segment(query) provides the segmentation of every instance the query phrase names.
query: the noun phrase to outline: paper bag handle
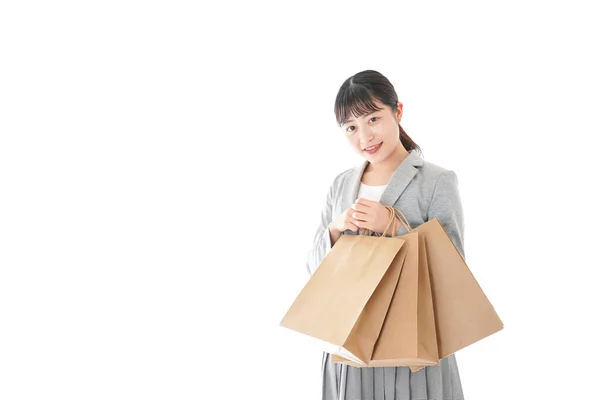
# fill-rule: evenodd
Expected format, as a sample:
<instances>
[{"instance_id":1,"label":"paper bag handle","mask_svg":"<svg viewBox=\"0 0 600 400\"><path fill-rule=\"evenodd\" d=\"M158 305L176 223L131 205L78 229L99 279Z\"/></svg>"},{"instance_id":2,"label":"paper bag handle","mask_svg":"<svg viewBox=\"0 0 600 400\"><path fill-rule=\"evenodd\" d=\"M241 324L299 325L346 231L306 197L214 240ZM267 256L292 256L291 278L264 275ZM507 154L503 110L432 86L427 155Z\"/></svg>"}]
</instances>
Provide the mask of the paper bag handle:
<instances>
[{"instance_id":1,"label":"paper bag handle","mask_svg":"<svg viewBox=\"0 0 600 400\"><path fill-rule=\"evenodd\" d=\"M404 214L398 209L392 207L392 209L401 221L405 226L409 232L413 230L412 229L408 220ZM399 212L399 216L398 214Z\"/></svg>"},{"instance_id":2,"label":"paper bag handle","mask_svg":"<svg viewBox=\"0 0 600 400\"><path fill-rule=\"evenodd\" d=\"M385 236L386 232L392 225L394 221L394 217L397 216L407 229L408 232L413 231L408 220L404 214L400 210L395 208L391 206L385 206L390 212L390 219L388 225L386 229L381 236ZM391 236L394 237L396 232L392 227L392 232ZM370 230L366 229L365 232L368 232L369 236L371 234Z\"/></svg>"}]
</instances>

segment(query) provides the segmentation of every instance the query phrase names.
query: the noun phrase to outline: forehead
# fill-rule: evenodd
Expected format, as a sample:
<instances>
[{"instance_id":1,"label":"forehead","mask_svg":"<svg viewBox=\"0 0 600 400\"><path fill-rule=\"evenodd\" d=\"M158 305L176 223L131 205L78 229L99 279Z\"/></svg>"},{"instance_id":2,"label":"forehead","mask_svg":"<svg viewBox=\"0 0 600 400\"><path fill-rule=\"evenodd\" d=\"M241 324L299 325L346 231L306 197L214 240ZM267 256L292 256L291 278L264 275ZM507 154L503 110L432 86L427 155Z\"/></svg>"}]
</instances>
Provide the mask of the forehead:
<instances>
[{"instance_id":1,"label":"forehead","mask_svg":"<svg viewBox=\"0 0 600 400\"><path fill-rule=\"evenodd\" d=\"M349 118L343 123L344 125L355 121L355 118L363 119L369 117L371 114L385 110L385 104L377 100L372 100L377 109L372 109L372 107L366 108L364 104L356 105L350 109L346 110L346 114Z\"/></svg>"}]
</instances>

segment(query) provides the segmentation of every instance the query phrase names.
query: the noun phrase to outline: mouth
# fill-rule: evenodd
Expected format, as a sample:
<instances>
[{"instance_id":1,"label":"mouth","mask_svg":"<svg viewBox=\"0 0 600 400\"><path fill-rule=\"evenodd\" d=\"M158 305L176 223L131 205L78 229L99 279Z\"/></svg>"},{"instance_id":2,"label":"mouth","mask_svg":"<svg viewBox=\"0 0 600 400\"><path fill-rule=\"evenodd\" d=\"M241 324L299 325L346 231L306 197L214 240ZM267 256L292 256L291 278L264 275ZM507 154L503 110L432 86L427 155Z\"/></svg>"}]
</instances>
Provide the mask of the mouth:
<instances>
[{"instance_id":1,"label":"mouth","mask_svg":"<svg viewBox=\"0 0 600 400\"><path fill-rule=\"evenodd\" d=\"M368 147L364 149L363 150L369 154L373 154L378 151L381 147L382 146L382 142L378 144L373 146Z\"/></svg>"}]
</instances>

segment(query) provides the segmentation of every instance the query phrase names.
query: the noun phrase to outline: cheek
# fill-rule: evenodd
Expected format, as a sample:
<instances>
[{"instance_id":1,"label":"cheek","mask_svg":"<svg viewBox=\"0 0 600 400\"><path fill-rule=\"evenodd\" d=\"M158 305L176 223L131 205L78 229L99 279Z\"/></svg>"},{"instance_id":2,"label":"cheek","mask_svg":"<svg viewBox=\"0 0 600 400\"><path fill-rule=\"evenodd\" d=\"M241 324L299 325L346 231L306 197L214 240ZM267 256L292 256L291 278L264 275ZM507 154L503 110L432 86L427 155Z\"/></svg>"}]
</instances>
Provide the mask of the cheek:
<instances>
[{"instance_id":1,"label":"cheek","mask_svg":"<svg viewBox=\"0 0 600 400\"><path fill-rule=\"evenodd\" d=\"M356 137L352 136L348 136L347 139L349 144L353 147L356 147L354 148L360 147L359 141Z\"/></svg>"},{"instance_id":2,"label":"cheek","mask_svg":"<svg viewBox=\"0 0 600 400\"><path fill-rule=\"evenodd\" d=\"M382 135L382 138L387 142L393 141L394 140L399 137L396 131L397 128L393 126L387 128L384 135Z\"/></svg>"}]
</instances>

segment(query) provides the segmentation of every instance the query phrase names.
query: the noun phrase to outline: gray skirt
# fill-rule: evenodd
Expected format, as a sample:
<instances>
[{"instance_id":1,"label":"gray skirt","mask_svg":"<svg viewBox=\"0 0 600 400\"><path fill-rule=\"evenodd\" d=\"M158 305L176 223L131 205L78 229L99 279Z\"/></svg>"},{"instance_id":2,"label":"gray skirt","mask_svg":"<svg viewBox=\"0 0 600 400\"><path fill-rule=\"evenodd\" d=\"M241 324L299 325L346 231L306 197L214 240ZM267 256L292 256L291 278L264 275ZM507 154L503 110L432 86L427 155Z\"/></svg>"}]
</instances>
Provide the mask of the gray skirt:
<instances>
[{"instance_id":1,"label":"gray skirt","mask_svg":"<svg viewBox=\"0 0 600 400\"><path fill-rule=\"evenodd\" d=\"M330 353L323 352L322 369L322 400L464 400L462 388L455 355L452 354L440 360L439 365L429 366L413 373L409 367L367 367L361 368L332 362Z\"/></svg>"}]
</instances>

